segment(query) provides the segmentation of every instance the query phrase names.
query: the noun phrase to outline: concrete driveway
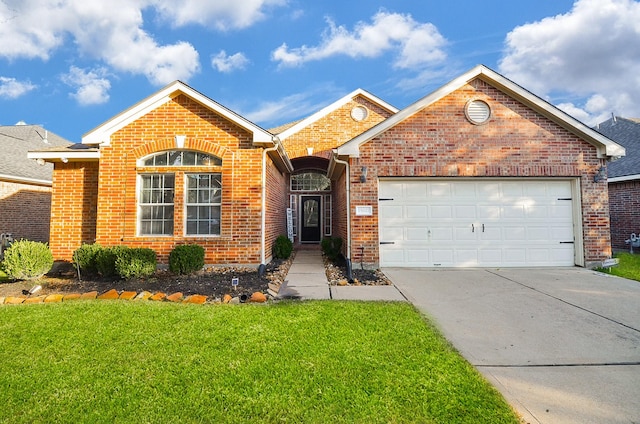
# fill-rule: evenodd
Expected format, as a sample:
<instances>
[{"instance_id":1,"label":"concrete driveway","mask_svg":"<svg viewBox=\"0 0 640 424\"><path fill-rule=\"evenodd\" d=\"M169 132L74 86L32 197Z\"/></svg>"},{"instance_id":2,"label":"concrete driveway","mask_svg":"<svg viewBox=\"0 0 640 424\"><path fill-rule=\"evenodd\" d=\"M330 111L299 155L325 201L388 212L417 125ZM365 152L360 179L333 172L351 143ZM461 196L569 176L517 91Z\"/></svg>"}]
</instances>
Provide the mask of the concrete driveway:
<instances>
[{"instance_id":1,"label":"concrete driveway","mask_svg":"<svg viewBox=\"0 0 640 424\"><path fill-rule=\"evenodd\" d=\"M640 423L640 283L579 268L502 269L414 269L384 268L384 272L405 296L434 321L448 339L505 397L528 423Z\"/></svg>"}]
</instances>

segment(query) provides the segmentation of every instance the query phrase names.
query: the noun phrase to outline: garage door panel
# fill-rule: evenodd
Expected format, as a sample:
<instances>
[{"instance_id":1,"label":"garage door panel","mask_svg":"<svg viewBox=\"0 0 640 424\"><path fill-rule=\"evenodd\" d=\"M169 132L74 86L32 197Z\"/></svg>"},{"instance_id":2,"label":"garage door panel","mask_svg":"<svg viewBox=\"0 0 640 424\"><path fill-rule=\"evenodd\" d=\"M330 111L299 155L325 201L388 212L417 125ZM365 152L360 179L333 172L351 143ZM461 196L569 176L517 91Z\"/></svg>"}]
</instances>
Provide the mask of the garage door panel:
<instances>
[{"instance_id":1,"label":"garage door panel","mask_svg":"<svg viewBox=\"0 0 640 424\"><path fill-rule=\"evenodd\" d=\"M573 226L573 206L570 181L530 180L513 180L503 181L479 180L441 181L427 180L395 181L390 185L384 180L380 181L381 193L394 201L380 201L380 240L393 243L380 246L382 266L458 267L473 266L569 266L574 264L574 245L565 243L574 241Z\"/></svg>"}]
</instances>

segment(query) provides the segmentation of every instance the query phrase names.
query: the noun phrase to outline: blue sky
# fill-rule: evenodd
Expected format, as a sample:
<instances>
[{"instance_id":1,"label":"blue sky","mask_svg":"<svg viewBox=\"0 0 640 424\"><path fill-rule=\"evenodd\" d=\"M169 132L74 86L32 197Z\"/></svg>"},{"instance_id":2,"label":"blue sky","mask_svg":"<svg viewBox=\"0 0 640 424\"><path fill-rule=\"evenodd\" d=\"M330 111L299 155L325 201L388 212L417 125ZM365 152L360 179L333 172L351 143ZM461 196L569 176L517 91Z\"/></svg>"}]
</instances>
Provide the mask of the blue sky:
<instances>
[{"instance_id":1,"label":"blue sky","mask_svg":"<svg viewBox=\"0 0 640 424\"><path fill-rule=\"evenodd\" d=\"M360 87L401 109L478 64L485 64L591 126L613 114L640 118L640 2L631 0L446 0L328 0L320 1L298 0L109 0L0 0L0 125L12 125L19 121L40 125L76 143L83 134L177 79L267 129L308 115Z\"/></svg>"}]
</instances>

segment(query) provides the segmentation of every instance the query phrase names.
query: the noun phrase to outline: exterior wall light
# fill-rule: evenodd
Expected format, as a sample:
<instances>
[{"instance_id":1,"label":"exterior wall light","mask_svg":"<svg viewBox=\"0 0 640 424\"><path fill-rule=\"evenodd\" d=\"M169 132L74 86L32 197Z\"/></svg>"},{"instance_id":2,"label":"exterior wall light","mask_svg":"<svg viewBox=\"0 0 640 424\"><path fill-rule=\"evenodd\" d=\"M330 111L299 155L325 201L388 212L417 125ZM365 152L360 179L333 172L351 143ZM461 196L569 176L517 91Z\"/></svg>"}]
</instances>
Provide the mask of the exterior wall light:
<instances>
[{"instance_id":1,"label":"exterior wall light","mask_svg":"<svg viewBox=\"0 0 640 424\"><path fill-rule=\"evenodd\" d=\"M606 180L607 176L606 169L604 166L601 166L598 170L593 179L594 182L597 183L601 181Z\"/></svg>"}]
</instances>

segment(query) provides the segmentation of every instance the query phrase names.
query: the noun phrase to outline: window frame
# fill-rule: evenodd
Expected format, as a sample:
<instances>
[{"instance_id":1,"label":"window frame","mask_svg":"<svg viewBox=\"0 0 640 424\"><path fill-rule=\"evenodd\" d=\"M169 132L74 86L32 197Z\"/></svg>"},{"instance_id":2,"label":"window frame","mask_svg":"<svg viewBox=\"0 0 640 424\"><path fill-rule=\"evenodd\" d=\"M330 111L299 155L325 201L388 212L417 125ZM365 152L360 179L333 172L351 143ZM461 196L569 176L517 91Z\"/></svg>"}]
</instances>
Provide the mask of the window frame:
<instances>
[{"instance_id":1,"label":"window frame","mask_svg":"<svg viewBox=\"0 0 640 424\"><path fill-rule=\"evenodd\" d=\"M137 220L137 232L138 236L147 237L173 237L175 230L175 196L176 194L175 173L167 172L157 173L143 172L138 174L138 186L136 203L138 216ZM143 203L143 199L145 192L145 177L150 177L152 182L154 177L162 177L162 185L161 190L164 192L166 188L165 180L167 176L173 177L172 198L172 203L158 202L153 202ZM164 222L163 229L168 222L172 223L170 232L164 233L153 233L154 218L145 219L143 217L143 208L148 207L152 208L150 215L153 215L153 207L161 207L165 208L169 206L172 208L171 220L165 219L154 220ZM144 221L150 221L151 231L148 233L143 232L143 225ZM153 193L153 185L149 189ZM166 195L163 195L163 200Z\"/></svg>"},{"instance_id":2,"label":"window frame","mask_svg":"<svg viewBox=\"0 0 640 424\"><path fill-rule=\"evenodd\" d=\"M184 198L183 237L220 237L222 233L222 199L223 193L222 172L185 172L183 180L184 184ZM190 193L189 180L189 176L201 176L203 175L209 176L213 179L216 175L219 182L219 201L217 202L202 203L198 202L194 203L189 201L189 191ZM218 207L218 233L202 234L193 234L188 232L189 222L194 221L189 219L188 208L193 207L197 208L202 207ZM196 219L195 223L207 221L201 220ZM199 187L196 188L196 194L198 191ZM216 218L211 217L211 220Z\"/></svg>"},{"instance_id":3,"label":"window frame","mask_svg":"<svg viewBox=\"0 0 640 424\"><path fill-rule=\"evenodd\" d=\"M289 188L291 192L297 192L295 193L304 192L331 192L331 181L323 172L314 170L305 170L291 175L289 179ZM316 175L324 177L328 183L328 188L321 190L310 188L294 188L294 178L303 175L307 174Z\"/></svg>"}]
</instances>

